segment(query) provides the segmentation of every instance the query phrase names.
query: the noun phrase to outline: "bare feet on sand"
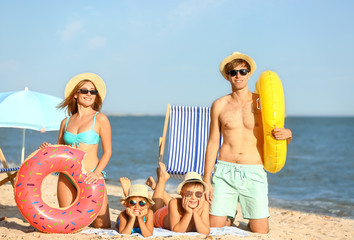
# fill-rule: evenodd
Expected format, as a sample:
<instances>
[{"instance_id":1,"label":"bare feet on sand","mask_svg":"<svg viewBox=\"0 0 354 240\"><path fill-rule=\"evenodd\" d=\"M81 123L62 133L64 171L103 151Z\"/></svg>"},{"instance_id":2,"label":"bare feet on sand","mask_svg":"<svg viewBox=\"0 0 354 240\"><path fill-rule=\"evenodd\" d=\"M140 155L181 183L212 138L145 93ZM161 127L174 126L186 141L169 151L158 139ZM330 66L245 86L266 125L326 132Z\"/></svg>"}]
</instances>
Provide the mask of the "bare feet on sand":
<instances>
[{"instance_id":1,"label":"bare feet on sand","mask_svg":"<svg viewBox=\"0 0 354 240\"><path fill-rule=\"evenodd\" d=\"M127 197L129 193L129 188L130 190L131 183L130 179L126 177L122 177L121 179L120 177L120 181L122 188L124 196Z\"/></svg>"},{"instance_id":2,"label":"bare feet on sand","mask_svg":"<svg viewBox=\"0 0 354 240\"><path fill-rule=\"evenodd\" d=\"M170 176L168 172L166 171L166 167L164 163L160 162L159 163L159 167L157 169L157 174L158 182L161 178L161 180L166 181L170 178Z\"/></svg>"},{"instance_id":3,"label":"bare feet on sand","mask_svg":"<svg viewBox=\"0 0 354 240\"><path fill-rule=\"evenodd\" d=\"M156 186L156 183L153 177L151 175L146 181L146 183L145 184L151 188L153 190L155 190Z\"/></svg>"},{"instance_id":4,"label":"bare feet on sand","mask_svg":"<svg viewBox=\"0 0 354 240\"><path fill-rule=\"evenodd\" d=\"M161 162L159 162L159 166L156 171L157 173L157 180L161 179L161 180L166 182L170 177L171 176L167 173L165 164L164 164ZM146 181L146 183L145 184L151 188L153 190L157 189L156 188L156 183L153 177L151 175Z\"/></svg>"}]
</instances>

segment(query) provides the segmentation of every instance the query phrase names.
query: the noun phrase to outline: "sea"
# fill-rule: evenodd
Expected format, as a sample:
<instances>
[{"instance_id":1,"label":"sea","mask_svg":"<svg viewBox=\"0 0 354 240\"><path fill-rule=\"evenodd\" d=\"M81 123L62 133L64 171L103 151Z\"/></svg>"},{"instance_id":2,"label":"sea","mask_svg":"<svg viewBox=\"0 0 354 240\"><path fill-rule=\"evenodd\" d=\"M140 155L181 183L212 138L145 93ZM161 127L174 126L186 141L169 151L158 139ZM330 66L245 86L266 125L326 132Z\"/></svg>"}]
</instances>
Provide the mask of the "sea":
<instances>
[{"instance_id":1,"label":"sea","mask_svg":"<svg viewBox=\"0 0 354 240\"><path fill-rule=\"evenodd\" d=\"M269 206L331 216L354 219L354 117L286 117L285 126L293 131L293 139L288 148L286 163L282 170L276 174L268 173L269 191ZM106 181L111 184L119 184L119 177L129 177L133 183L144 183L149 176L156 178L156 169L158 162L158 153L159 139L162 135L164 123L164 116L109 116L112 129L112 156L106 170L108 176ZM21 165L22 129L10 128L0 128L0 146L11 167ZM27 156L37 149L40 144L44 141L56 144L58 131L54 131L42 133L34 130L26 130L26 142L25 147ZM167 185L167 191L174 194L180 179L170 179ZM166 162L168 151L166 146L164 162ZM101 147L98 154L102 153Z\"/></svg>"}]
</instances>

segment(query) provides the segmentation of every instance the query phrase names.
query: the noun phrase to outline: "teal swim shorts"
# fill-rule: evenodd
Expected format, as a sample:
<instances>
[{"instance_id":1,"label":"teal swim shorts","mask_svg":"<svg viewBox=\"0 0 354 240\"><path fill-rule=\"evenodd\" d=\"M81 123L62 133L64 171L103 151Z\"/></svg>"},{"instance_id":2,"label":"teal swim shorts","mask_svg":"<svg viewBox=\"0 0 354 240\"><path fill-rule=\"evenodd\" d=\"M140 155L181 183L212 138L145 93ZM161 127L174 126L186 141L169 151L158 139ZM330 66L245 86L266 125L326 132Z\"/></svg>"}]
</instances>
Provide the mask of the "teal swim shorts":
<instances>
[{"instance_id":1,"label":"teal swim shorts","mask_svg":"<svg viewBox=\"0 0 354 240\"><path fill-rule=\"evenodd\" d=\"M218 160L214 167L214 171L212 179L213 195L212 204L210 210L210 214L216 216L221 216L234 217L237 209L237 204L239 201L244 219L260 219L269 217L268 202L268 188L267 175L263 168L263 165L254 165L236 164Z\"/></svg>"}]
</instances>

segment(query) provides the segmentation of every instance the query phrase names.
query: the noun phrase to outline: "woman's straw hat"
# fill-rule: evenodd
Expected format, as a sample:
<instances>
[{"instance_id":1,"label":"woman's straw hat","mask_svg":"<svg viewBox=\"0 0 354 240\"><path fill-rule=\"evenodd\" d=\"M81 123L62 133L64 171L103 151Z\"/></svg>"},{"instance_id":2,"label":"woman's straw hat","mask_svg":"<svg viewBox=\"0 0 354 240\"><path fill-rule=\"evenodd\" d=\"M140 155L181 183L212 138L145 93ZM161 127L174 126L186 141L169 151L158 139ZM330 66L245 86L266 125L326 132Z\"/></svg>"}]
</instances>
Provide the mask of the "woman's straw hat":
<instances>
[{"instance_id":1,"label":"woman's straw hat","mask_svg":"<svg viewBox=\"0 0 354 240\"><path fill-rule=\"evenodd\" d=\"M204 192L208 192L209 190L208 185L202 180L201 175L196 172L188 172L184 177L184 178L183 182L180 183L177 188L177 192L179 195L182 189L185 184L194 182L201 183L204 187Z\"/></svg>"},{"instance_id":2,"label":"woman's straw hat","mask_svg":"<svg viewBox=\"0 0 354 240\"><path fill-rule=\"evenodd\" d=\"M125 202L128 198L133 197L143 197L147 199L151 205L154 205L155 203L151 198L148 193L148 189L145 185L139 184L135 184L130 187L128 196L124 198L120 199L121 204L125 204Z\"/></svg>"},{"instance_id":3,"label":"woman's straw hat","mask_svg":"<svg viewBox=\"0 0 354 240\"><path fill-rule=\"evenodd\" d=\"M226 57L221 63L219 69L224 78L227 79L227 75L224 68L226 64L230 62L235 59L242 59L249 63L249 64L251 68L251 72L250 70L251 75L253 74L256 69L256 64L254 60L250 57L246 55L239 52L233 52L230 56Z\"/></svg>"},{"instance_id":4,"label":"woman's straw hat","mask_svg":"<svg viewBox=\"0 0 354 240\"><path fill-rule=\"evenodd\" d=\"M100 78L97 74L91 73L83 73L78 75L77 75L70 79L65 88L65 98L67 98L70 94L73 89L80 81L85 80L90 80L95 86L98 91L103 103L104 98L105 100L106 92L106 86L104 82L101 77Z\"/></svg>"}]
</instances>

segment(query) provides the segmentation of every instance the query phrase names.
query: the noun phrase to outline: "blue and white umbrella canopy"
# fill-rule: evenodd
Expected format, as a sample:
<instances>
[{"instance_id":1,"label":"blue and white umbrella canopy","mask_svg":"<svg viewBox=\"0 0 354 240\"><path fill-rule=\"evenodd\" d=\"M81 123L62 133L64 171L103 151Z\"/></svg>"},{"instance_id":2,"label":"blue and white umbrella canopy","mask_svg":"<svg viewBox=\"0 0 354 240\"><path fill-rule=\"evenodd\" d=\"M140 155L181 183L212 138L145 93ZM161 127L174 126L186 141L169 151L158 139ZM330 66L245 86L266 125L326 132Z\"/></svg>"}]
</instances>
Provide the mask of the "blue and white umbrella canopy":
<instances>
[{"instance_id":1,"label":"blue and white umbrella canopy","mask_svg":"<svg viewBox=\"0 0 354 240\"><path fill-rule=\"evenodd\" d=\"M37 92L31 91L26 87L25 89L26 90L0 93L0 127L21 128L23 129L23 139L22 160L23 162L24 152L25 129L30 129L44 132L47 131L59 130L61 120L66 117L64 111L59 110L55 107L63 100L57 97Z\"/></svg>"}]
</instances>

